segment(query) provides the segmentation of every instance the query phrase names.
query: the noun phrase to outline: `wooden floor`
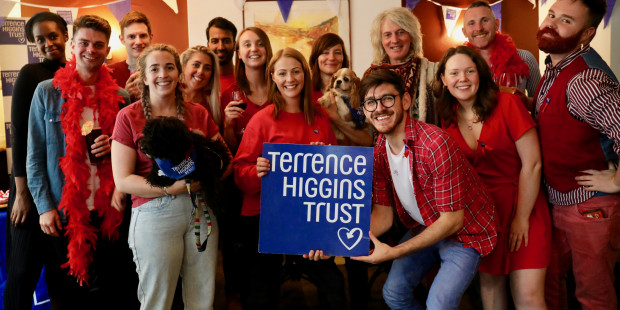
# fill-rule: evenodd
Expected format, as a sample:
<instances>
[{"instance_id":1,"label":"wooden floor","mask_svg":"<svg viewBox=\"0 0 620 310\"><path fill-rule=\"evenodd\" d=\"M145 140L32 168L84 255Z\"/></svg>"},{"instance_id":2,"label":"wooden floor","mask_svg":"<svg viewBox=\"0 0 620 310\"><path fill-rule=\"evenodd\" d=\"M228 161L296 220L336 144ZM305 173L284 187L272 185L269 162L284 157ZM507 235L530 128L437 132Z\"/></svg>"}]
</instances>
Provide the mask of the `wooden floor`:
<instances>
[{"instance_id":1,"label":"wooden floor","mask_svg":"<svg viewBox=\"0 0 620 310\"><path fill-rule=\"evenodd\" d=\"M281 291L280 310L322 310L319 304L317 293L315 286L308 281L302 279L298 281L286 281L281 287ZM368 305L367 310L385 310L389 309L382 298L382 288L387 276L387 273L380 273L376 280L371 287L370 299ZM218 263L218 268L216 276L216 292L214 309L219 310L226 310L226 298L224 292L224 281L221 263ZM481 309L478 290L474 289L477 284L471 286L464 296L460 308L462 310ZM369 277L376 271L377 267L370 267L369 272ZM339 266L346 280L346 272L343 265ZM420 298L424 299L424 292L419 292ZM359 309L349 309L353 310Z\"/></svg>"}]
</instances>

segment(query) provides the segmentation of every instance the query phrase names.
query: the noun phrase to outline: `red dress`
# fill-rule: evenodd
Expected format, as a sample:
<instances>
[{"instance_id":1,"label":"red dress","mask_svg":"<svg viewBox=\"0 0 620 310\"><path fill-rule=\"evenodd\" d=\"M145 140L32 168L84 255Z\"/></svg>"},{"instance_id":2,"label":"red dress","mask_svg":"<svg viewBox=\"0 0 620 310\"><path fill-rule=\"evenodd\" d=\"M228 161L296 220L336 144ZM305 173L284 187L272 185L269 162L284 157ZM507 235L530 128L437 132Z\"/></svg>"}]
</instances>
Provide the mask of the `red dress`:
<instances>
[{"instance_id":1,"label":"red dress","mask_svg":"<svg viewBox=\"0 0 620 310\"><path fill-rule=\"evenodd\" d=\"M453 124L444 129L455 138L457 144L476 171L481 177L495 203L496 209L496 222L498 234L498 243L493 252L481 261L479 271L491 274L501 275L508 274L513 270L546 268L549 264L551 243L551 228L549 212L545 197L540 190L529 218L528 246L521 245L518 251L510 252L508 245L511 223L516 211L518 192L518 180L521 168L521 162L515 143L526 131L535 127L535 123L517 96L504 93L498 93L498 105L489 117L484 121L476 150L472 150L465 141L457 125Z\"/></svg>"}]
</instances>

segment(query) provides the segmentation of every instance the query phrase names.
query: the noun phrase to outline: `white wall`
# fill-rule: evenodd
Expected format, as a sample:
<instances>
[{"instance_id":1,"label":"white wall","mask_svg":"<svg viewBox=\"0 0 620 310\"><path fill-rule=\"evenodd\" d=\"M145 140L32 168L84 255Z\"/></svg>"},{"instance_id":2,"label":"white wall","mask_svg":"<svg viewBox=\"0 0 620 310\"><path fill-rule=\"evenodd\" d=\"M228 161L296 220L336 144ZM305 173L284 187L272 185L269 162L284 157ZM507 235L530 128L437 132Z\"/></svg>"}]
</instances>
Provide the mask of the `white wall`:
<instances>
[{"instance_id":1,"label":"white wall","mask_svg":"<svg viewBox=\"0 0 620 310\"><path fill-rule=\"evenodd\" d=\"M604 28L604 20L599 26L591 45L609 65L616 76L620 77L620 57L617 56L620 52L620 40L612 40L611 38L615 37L618 38L618 34L620 34L620 5L616 5L607 28ZM542 22L547 15L550 7L556 2L554 1L547 1L545 5L541 5L539 9L539 21ZM546 57L545 53L539 51L539 62L542 75L545 69L544 61ZM613 59L611 55L616 55Z\"/></svg>"},{"instance_id":2,"label":"white wall","mask_svg":"<svg viewBox=\"0 0 620 310\"><path fill-rule=\"evenodd\" d=\"M369 37L371 22L378 13L388 8L401 5L401 0L350 0L351 46L351 59L354 71L359 75L363 74L365 70L369 67L372 59L372 50ZM207 43L205 31L209 21L214 17L221 16L228 19L235 24L239 31L243 28L243 16L241 10L234 4L235 0L188 0L188 24L189 46L200 44L204 45Z\"/></svg>"}]
</instances>

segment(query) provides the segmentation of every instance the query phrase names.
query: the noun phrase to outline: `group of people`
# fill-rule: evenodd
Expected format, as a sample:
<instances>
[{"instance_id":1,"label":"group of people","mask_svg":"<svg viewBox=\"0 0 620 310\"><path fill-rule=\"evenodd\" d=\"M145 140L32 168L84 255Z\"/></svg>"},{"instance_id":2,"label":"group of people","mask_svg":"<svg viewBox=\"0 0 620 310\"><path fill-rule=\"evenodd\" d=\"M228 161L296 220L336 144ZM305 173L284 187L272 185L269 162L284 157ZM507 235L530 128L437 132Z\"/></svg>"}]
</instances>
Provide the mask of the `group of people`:
<instances>
[{"instance_id":1,"label":"group of people","mask_svg":"<svg viewBox=\"0 0 620 310\"><path fill-rule=\"evenodd\" d=\"M221 16L211 20L206 30L207 46L193 46L180 54L170 45L153 43L150 21L143 13L132 11L121 20L121 41L127 49L127 60L105 66L111 32L108 21L89 14L75 19L70 45L73 58L65 59L65 46L69 38L66 21L54 13L36 13L26 24L27 37L45 57L43 63L26 65L19 73L12 102L13 150L13 177L7 229L7 282L4 301L6 309L29 309L41 268L45 264L52 309L171 309L179 287L185 309L212 309L218 246L222 251L226 294L231 306L237 300L244 309L278 309L283 260L294 262L317 287L322 309L365 309L369 297L367 265L393 261L383 289L384 300L391 309L457 309L463 294L478 272L483 309L508 309L507 280L516 309L566 309L566 276L571 267L575 281L575 296L585 309L615 309L614 270L620 236L620 173L617 168L620 145L620 85L610 68L589 45L606 10L606 1L556 0L535 36L540 50L548 54L543 78L532 54L517 48L509 36L498 31L498 23L487 1L476 1L465 11L463 31L469 42L448 50L438 64L423 58L421 25L409 9L393 8L377 14L372 27L373 62L364 74L359 93L366 122L379 135L375 140L367 128L350 128L340 118L334 104L324 109L317 102L336 70L350 66L344 43L338 35L327 33L315 40L308 60L294 48L272 51L268 35L258 27L247 27L238 34L235 25ZM374 146L373 188L370 236L374 249L368 255L346 259L350 302L346 299L344 278L332 258L324 255L319 243L303 257L258 253L261 178L269 173L270 161L262 156L263 142L338 145L332 127L338 128L356 146ZM159 117L179 118L192 130L229 149L218 156L235 158L222 175L221 206L196 207L201 183L179 180L167 187L154 187L145 180L153 161L139 148L146 122ZM436 265L440 267L430 282L424 307L412 292ZM501 75L516 75L514 88L497 84ZM88 143L83 136L94 130L101 133ZM383 234L401 233L395 238L377 239ZM208 236L202 250L196 236Z\"/></svg>"}]
</instances>

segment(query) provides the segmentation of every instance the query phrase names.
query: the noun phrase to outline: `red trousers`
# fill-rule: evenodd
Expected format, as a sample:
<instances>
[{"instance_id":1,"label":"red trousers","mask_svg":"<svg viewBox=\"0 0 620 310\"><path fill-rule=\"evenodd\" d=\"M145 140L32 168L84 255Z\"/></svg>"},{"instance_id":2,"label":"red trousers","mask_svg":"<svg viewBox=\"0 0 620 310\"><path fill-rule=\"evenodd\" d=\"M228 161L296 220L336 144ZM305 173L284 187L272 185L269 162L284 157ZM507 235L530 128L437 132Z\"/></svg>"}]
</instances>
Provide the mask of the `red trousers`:
<instances>
[{"instance_id":1,"label":"red trousers","mask_svg":"<svg viewBox=\"0 0 620 310\"><path fill-rule=\"evenodd\" d=\"M554 205L552 211L552 242L551 261L547 271L545 287L545 295L548 309L567 309L566 282L567 271L572 267L575 278L576 288L576 296L584 309L617 309L617 299L614 287L614 268L620 247L620 195L608 195L592 198L583 203L566 206ZM585 211L599 209L603 212L604 218L589 218L582 215Z\"/></svg>"}]
</instances>

